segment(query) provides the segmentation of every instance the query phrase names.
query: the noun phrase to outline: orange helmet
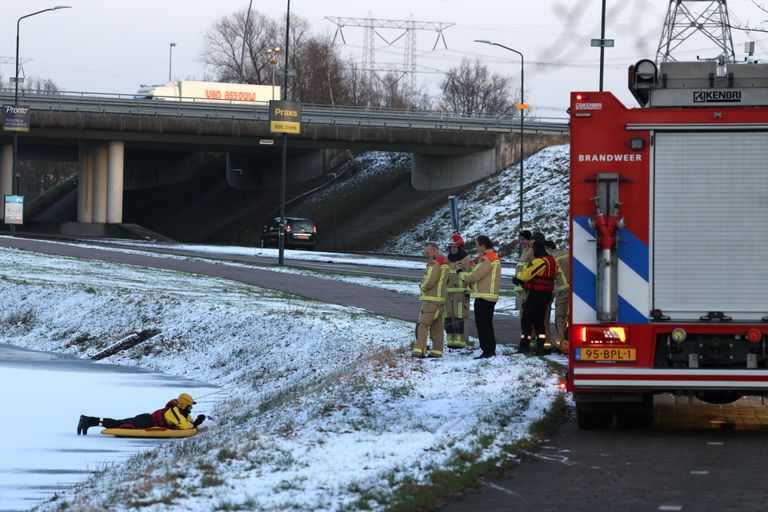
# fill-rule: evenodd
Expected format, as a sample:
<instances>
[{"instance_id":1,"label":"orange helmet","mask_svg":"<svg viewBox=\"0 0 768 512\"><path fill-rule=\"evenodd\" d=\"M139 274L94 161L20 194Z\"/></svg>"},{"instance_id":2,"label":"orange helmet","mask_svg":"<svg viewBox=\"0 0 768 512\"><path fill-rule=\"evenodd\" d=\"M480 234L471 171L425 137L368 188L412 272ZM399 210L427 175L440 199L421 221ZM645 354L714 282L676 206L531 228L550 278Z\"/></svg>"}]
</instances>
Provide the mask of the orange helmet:
<instances>
[{"instance_id":1,"label":"orange helmet","mask_svg":"<svg viewBox=\"0 0 768 512\"><path fill-rule=\"evenodd\" d=\"M456 233L449 238L448 243L448 247L453 246L462 247L464 244L464 240L460 234Z\"/></svg>"}]
</instances>

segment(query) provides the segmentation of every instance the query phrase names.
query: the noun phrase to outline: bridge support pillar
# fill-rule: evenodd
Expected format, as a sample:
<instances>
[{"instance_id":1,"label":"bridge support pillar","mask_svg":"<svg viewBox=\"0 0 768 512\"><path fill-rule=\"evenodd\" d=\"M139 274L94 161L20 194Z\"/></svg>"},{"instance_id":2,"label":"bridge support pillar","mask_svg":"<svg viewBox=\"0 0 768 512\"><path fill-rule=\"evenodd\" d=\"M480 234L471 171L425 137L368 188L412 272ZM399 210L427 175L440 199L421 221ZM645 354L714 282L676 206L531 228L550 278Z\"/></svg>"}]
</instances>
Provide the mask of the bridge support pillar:
<instances>
[{"instance_id":1,"label":"bridge support pillar","mask_svg":"<svg viewBox=\"0 0 768 512\"><path fill-rule=\"evenodd\" d=\"M78 191L78 207L77 218L79 223L89 223L93 222L93 199L94 169L94 150L93 146L81 141L79 151L79 168Z\"/></svg>"},{"instance_id":2,"label":"bridge support pillar","mask_svg":"<svg viewBox=\"0 0 768 512\"><path fill-rule=\"evenodd\" d=\"M123 207L124 171L124 142L112 141L108 145L108 165L107 188L107 202L106 223L122 223Z\"/></svg>"},{"instance_id":3,"label":"bridge support pillar","mask_svg":"<svg viewBox=\"0 0 768 512\"><path fill-rule=\"evenodd\" d=\"M13 146L9 144L0 146L0 219L4 219L4 208L2 195L12 195L13 185Z\"/></svg>"},{"instance_id":4,"label":"bridge support pillar","mask_svg":"<svg viewBox=\"0 0 768 512\"><path fill-rule=\"evenodd\" d=\"M460 155L413 154L412 163L411 184L416 190L427 191L437 190L465 185L489 176L501 168L498 161L498 153L496 149L488 149L473 153Z\"/></svg>"},{"instance_id":5,"label":"bridge support pillar","mask_svg":"<svg viewBox=\"0 0 768 512\"><path fill-rule=\"evenodd\" d=\"M106 223L107 217L107 198L108 176L108 162L109 158L108 145L103 143L96 143L93 148L93 209L92 222L97 223Z\"/></svg>"}]
</instances>

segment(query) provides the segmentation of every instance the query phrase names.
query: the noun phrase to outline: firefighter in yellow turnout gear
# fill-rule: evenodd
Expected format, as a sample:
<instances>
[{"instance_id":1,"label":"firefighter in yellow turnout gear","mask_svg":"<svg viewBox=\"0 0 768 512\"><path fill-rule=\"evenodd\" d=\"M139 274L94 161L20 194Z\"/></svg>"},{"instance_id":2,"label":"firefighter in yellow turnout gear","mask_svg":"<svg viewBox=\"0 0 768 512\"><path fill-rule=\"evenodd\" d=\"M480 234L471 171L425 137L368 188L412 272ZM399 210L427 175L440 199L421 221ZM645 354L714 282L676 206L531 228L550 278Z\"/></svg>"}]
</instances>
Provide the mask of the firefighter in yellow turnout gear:
<instances>
[{"instance_id":1,"label":"firefighter in yellow turnout gear","mask_svg":"<svg viewBox=\"0 0 768 512\"><path fill-rule=\"evenodd\" d=\"M437 245L429 242L425 247L425 254L428 261L426 270L420 285L420 311L416 333L416 340L412 353L414 357L442 357L444 340L443 329L447 282L449 266L448 260L441 254ZM430 335L432 339L432 349L427 353L427 339Z\"/></svg>"},{"instance_id":2,"label":"firefighter in yellow turnout gear","mask_svg":"<svg viewBox=\"0 0 768 512\"><path fill-rule=\"evenodd\" d=\"M447 348L465 348L468 334L467 321L469 314L469 287L460 276L460 272L471 272L473 265L473 259L464 251L464 240L459 233L452 235L448 242L449 253L447 257L449 264L445 312L445 329L447 336Z\"/></svg>"},{"instance_id":3,"label":"firefighter in yellow turnout gear","mask_svg":"<svg viewBox=\"0 0 768 512\"><path fill-rule=\"evenodd\" d=\"M519 231L519 241L522 250L521 255L517 263L517 274L525 270L533 259L532 240L532 233L528 230ZM515 306L515 310L522 311L527 292L522 285L515 285L513 289L516 299Z\"/></svg>"}]
</instances>

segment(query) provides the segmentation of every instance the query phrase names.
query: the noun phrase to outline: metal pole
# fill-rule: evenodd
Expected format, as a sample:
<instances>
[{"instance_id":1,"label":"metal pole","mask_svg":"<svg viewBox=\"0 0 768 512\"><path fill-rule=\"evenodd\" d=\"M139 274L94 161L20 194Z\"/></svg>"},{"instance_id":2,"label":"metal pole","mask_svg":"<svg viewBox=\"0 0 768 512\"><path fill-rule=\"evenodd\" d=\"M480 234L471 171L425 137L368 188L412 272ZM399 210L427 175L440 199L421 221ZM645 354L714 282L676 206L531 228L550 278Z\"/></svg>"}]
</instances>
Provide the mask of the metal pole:
<instances>
[{"instance_id":1,"label":"metal pole","mask_svg":"<svg viewBox=\"0 0 768 512\"><path fill-rule=\"evenodd\" d=\"M601 30L600 62L599 79L599 91L603 92L604 74L604 65L605 43L605 36L606 14L606 0L602 0Z\"/></svg>"},{"instance_id":2,"label":"metal pole","mask_svg":"<svg viewBox=\"0 0 768 512\"><path fill-rule=\"evenodd\" d=\"M172 50L176 45L176 43L172 42L171 42L169 46L169 67L168 82L170 83L172 80Z\"/></svg>"},{"instance_id":3,"label":"metal pole","mask_svg":"<svg viewBox=\"0 0 768 512\"><path fill-rule=\"evenodd\" d=\"M17 19L16 38L15 65L15 80L14 107L18 107L19 85L19 58L20 36L20 24L21 20L30 17L46 12L51 11L70 8L70 6L57 6L51 8L43 9L23 16ZM12 182L12 195L18 195L19 189L19 176L16 171L17 167L18 151L18 132L14 132L13 142L12 169L12 176L16 178ZM15 235L15 225L11 224L11 234Z\"/></svg>"},{"instance_id":4,"label":"metal pole","mask_svg":"<svg viewBox=\"0 0 768 512\"><path fill-rule=\"evenodd\" d=\"M279 253L278 263L279 267L284 265L285 235L284 229L285 225L285 216L287 161L287 134L283 132L282 141L281 172L280 183L280 226L278 240ZM289 43L290 17L290 0L287 3L285 45L284 70L284 84L282 96L284 101L288 99L288 65Z\"/></svg>"},{"instance_id":5,"label":"metal pole","mask_svg":"<svg viewBox=\"0 0 768 512\"><path fill-rule=\"evenodd\" d=\"M19 34L20 28L20 22L23 17L17 20L16 40L15 61L15 83L14 108L18 107L18 93L19 71L19 44L20 38ZM16 177L17 159L18 147L18 132L14 130L13 139L12 162L12 174L13 178L12 185L12 195L18 195L18 180ZM11 224L11 235L15 237L15 224Z\"/></svg>"},{"instance_id":6,"label":"metal pole","mask_svg":"<svg viewBox=\"0 0 768 512\"><path fill-rule=\"evenodd\" d=\"M241 50L240 66L241 80L244 84L246 81L246 76L244 68L244 52L245 48L246 40L250 35L249 29L250 21L250 17L252 6L253 0L250 0L245 22L243 41L242 43Z\"/></svg>"},{"instance_id":7,"label":"metal pole","mask_svg":"<svg viewBox=\"0 0 768 512\"><path fill-rule=\"evenodd\" d=\"M520 187L519 194L519 209L520 213L519 220L519 232L523 230L523 212L524 204L523 200L524 192L524 113L525 109L520 109L520 172L519 183ZM522 53L517 52L521 58L521 104L525 104L524 97L524 57ZM522 256L522 244L519 247L519 257Z\"/></svg>"},{"instance_id":8,"label":"metal pole","mask_svg":"<svg viewBox=\"0 0 768 512\"><path fill-rule=\"evenodd\" d=\"M524 188L524 112L525 108L520 108L520 165L519 188L519 231L523 231ZM515 53L521 57L521 93L520 104L524 106L524 56L521 52L514 49L498 43L486 40L474 40L477 42L485 44L498 46ZM522 244L518 249L519 256L522 256Z\"/></svg>"}]
</instances>

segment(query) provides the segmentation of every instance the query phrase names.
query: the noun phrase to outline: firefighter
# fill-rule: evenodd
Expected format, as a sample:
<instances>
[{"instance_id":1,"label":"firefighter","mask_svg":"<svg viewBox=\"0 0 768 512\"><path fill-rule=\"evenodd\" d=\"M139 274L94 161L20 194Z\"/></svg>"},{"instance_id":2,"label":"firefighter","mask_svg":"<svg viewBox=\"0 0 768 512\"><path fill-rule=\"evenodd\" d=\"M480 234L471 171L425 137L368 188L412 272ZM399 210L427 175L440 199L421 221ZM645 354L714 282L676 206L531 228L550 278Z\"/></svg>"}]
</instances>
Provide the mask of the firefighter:
<instances>
[{"instance_id":1,"label":"firefighter","mask_svg":"<svg viewBox=\"0 0 768 512\"><path fill-rule=\"evenodd\" d=\"M89 427L102 426L106 428L119 428L124 425L128 428L144 429L152 427L161 427L169 429L188 429L197 428L207 417L201 413L193 422L191 415L192 406L196 403L189 393L181 393L176 399L172 399L162 408L150 413L140 414L132 418L118 419L93 417L81 415L77 428L77 435L86 435Z\"/></svg>"},{"instance_id":2,"label":"firefighter","mask_svg":"<svg viewBox=\"0 0 768 512\"><path fill-rule=\"evenodd\" d=\"M549 241L545 245L549 254L554 257L558 265L558 274L556 279L554 295L555 307L555 323L557 335L554 342L554 346L562 353L568 353L568 339L566 335L569 307L569 277L568 252L557 248L554 242Z\"/></svg>"},{"instance_id":3,"label":"firefighter","mask_svg":"<svg viewBox=\"0 0 768 512\"><path fill-rule=\"evenodd\" d=\"M493 250L493 243L486 235L481 235L476 238L477 255L471 272L462 272L458 276L473 287L469 297L474 298L474 306L475 322L478 333L478 337L482 353L474 359L481 359L495 356L496 344L493 322L494 309L499 297L499 288L501 277L501 263L497 255Z\"/></svg>"},{"instance_id":4,"label":"firefighter","mask_svg":"<svg viewBox=\"0 0 768 512\"><path fill-rule=\"evenodd\" d=\"M411 354L415 357L443 357L443 333L444 313L446 297L446 283L448 278L449 262L440 252L438 246L434 243L429 243L424 246L427 259L427 267L420 285L420 313L416 330L416 341ZM427 338L431 335L432 341L432 349L427 352Z\"/></svg>"},{"instance_id":5,"label":"firefighter","mask_svg":"<svg viewBox=\"0 0 768 512\"><path fill-rule=\"evenodd\" d=\"M533 255L531 246L532 240L532 233L528 230L519 231L519 242L522 249L521 255L517 263L517 271L518 273L525 269L533 259ZM520 285L516 285L513 289L513 291L516 295L516 301L515 306L517 310L522 310L526 295L524 287Z\"/></svg>"},{"instance_id":6,"label":"firefighter","mask_svg":"<svg viewBox=\"0 0 768 512\"><path fill-rule=\"evenodd\" d=\"M448 253L447 257L449 264L448 278L446 290L445 327L448 348L465 348L467 340L467 321L469 313L469 293L467 285L460 277L460 273L471 271L473 264L472 258L464 251L464 241L460 234L456 232L448 241Z\"/></svg>"},{"instance_id":7,"label":"firefighter","mask_svg":"<svg viewBox=\"0 0 768 512\"><path fill-rule=\"evenodd\" d=\"M536 334L536 350L538 354L543 354L546 337L544 326L547 305L550 301L553 293L555 280L557 273L557 262L553 257L547 254L544 244L539 241L532 243L534 258L527 268L517 274L513 280L514 284L522 284L528 293L522 310L521 319L522 333L518 352L526 353L530 350L533 337L534 329Z\"/></svg>"}]
</instances>

